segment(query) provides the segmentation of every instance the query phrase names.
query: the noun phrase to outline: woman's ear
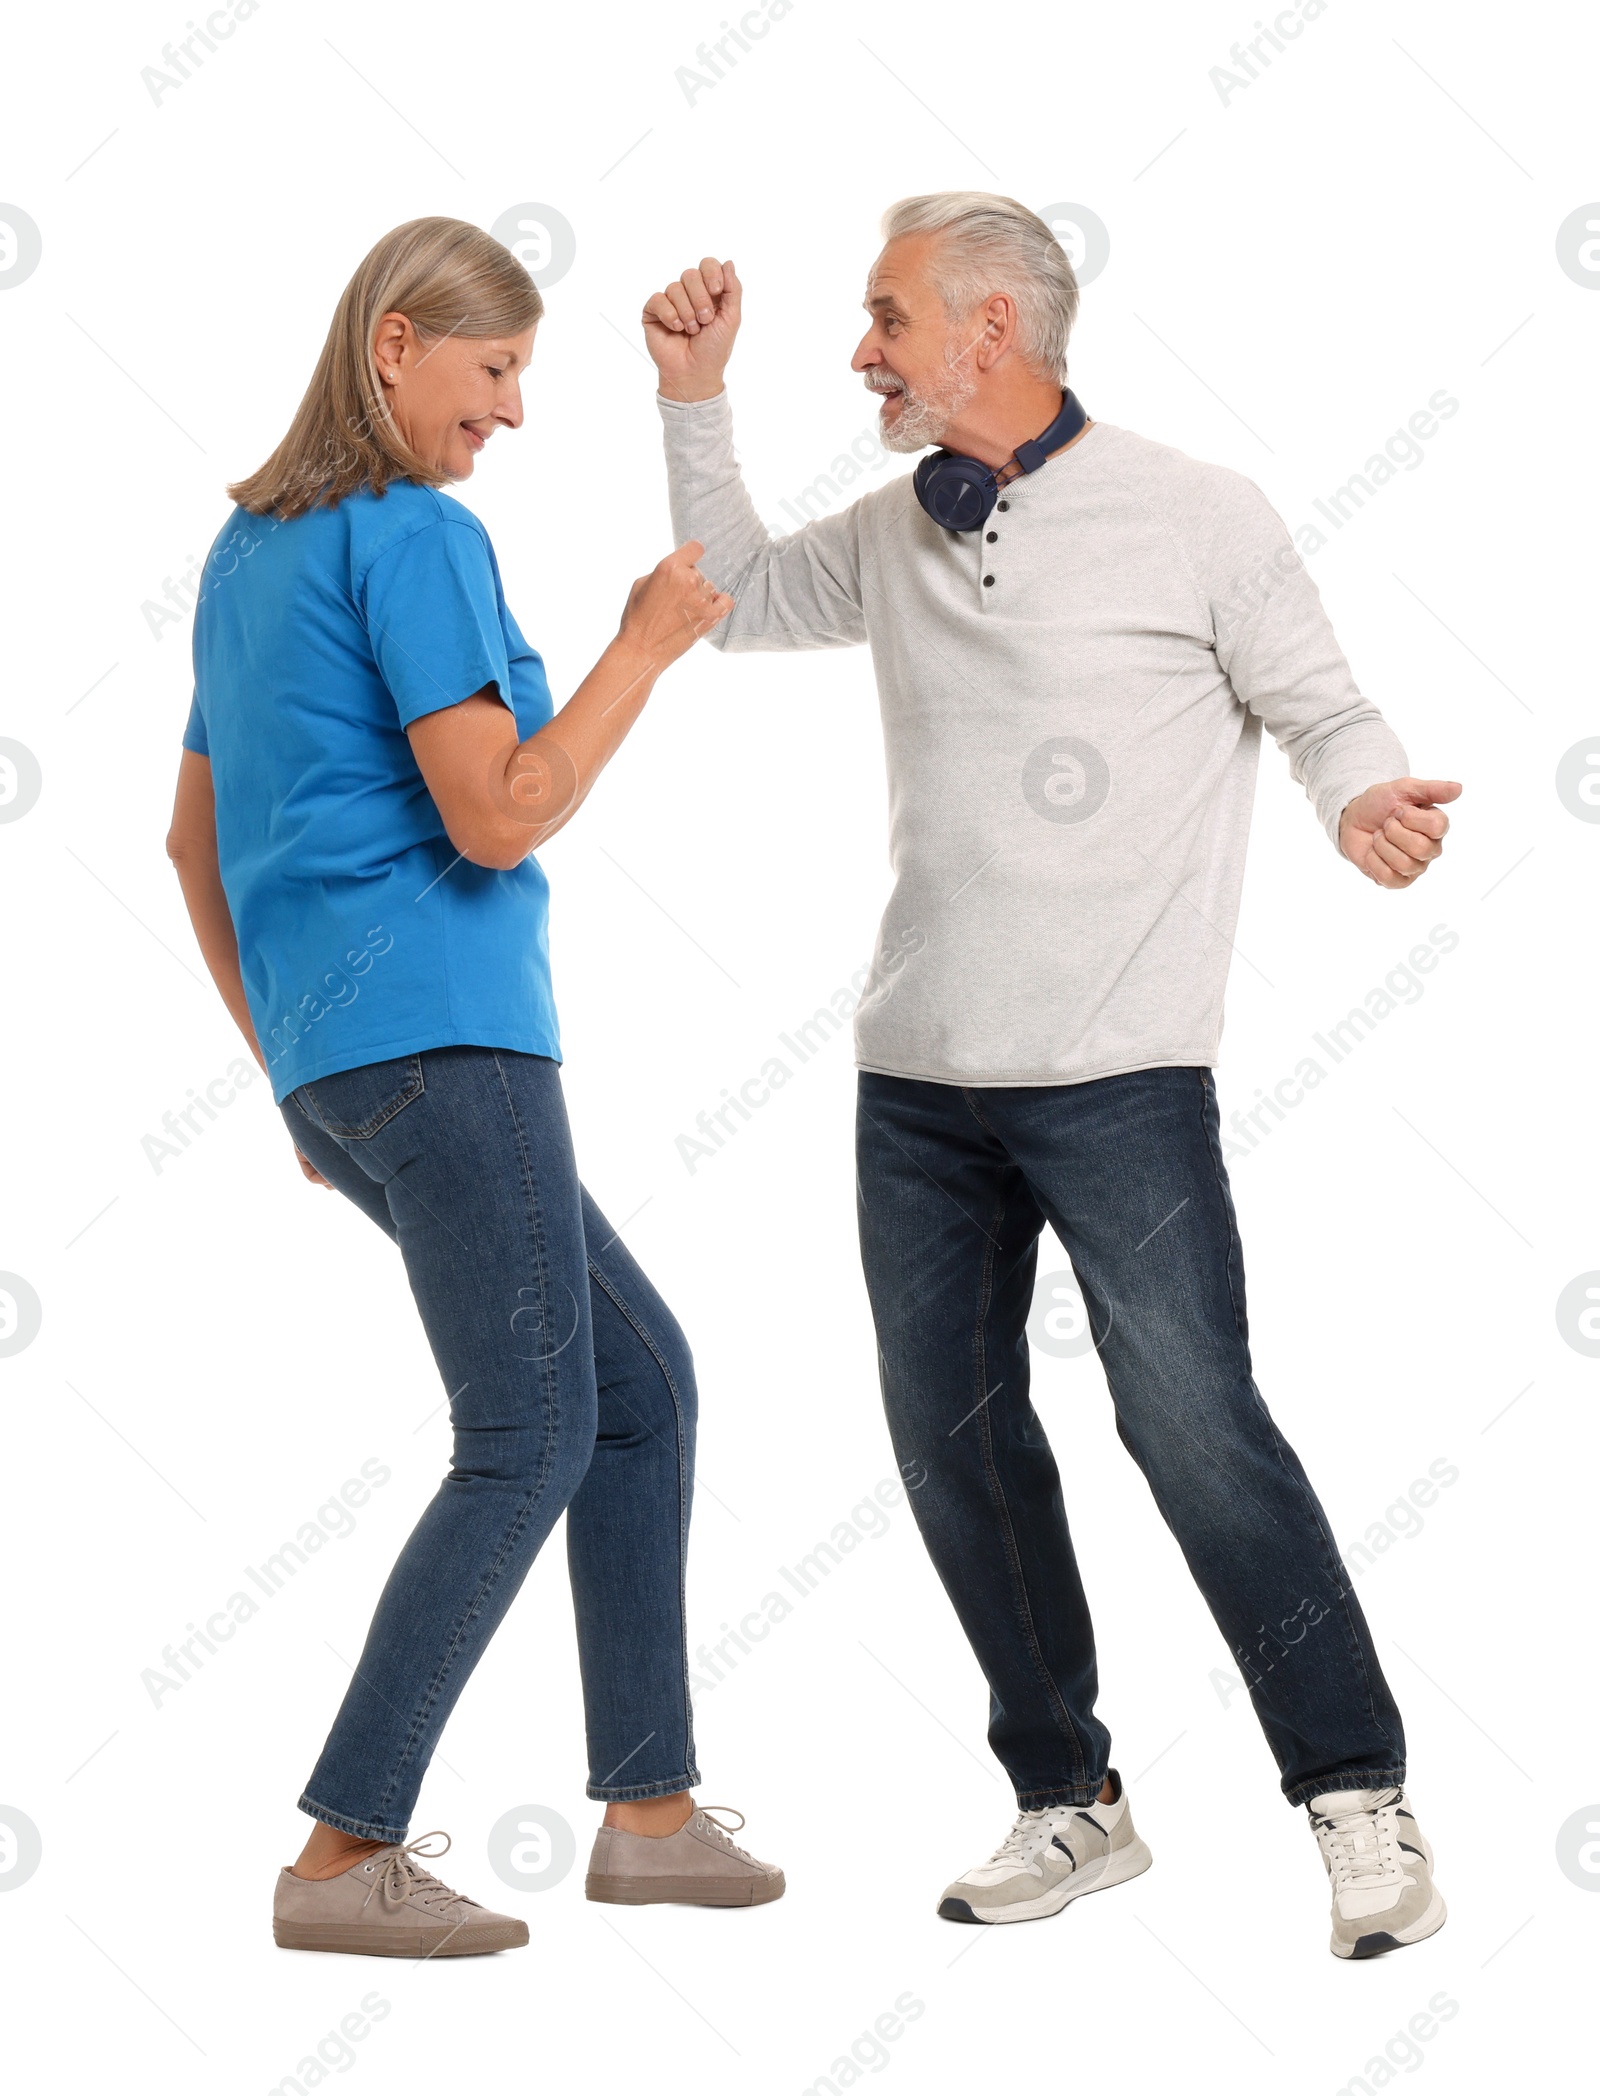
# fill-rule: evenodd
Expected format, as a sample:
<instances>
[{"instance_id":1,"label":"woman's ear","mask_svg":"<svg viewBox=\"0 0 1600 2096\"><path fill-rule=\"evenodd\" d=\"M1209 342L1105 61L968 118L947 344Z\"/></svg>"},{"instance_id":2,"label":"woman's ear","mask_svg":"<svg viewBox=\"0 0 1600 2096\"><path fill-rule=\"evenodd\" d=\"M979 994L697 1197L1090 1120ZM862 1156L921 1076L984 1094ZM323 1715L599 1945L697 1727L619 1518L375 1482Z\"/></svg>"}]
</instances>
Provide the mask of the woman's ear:
<instances>
[{"instance_id":1,"label":"woman's ear","mask_svg":"<svg viewBox=\"0 0 1600 2096\"><path fill-rule=\"evenodd\" d=\"M374 333L373 351L381 383L393 385L403 368L403 359L407 349L414 349L416 338L412 322L404 315L394 311L381 316Z\"/></svg>"}]
</instances>

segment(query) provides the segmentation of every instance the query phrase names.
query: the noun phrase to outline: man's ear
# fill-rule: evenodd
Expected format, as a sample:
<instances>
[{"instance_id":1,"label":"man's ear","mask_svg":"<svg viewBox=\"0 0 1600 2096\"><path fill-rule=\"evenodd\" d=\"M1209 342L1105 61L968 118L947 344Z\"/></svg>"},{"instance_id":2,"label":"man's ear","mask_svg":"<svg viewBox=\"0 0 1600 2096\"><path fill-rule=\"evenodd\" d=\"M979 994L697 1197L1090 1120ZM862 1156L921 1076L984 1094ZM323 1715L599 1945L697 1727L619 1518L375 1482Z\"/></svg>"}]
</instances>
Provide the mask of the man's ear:
<instances>
[{"instance_id":1,"label":"man's ear","mask_svg":"<svg viewBox=\"0 0 1600 2096\"><path fill-rule=\"evenodd\" d=\"M1016 317L1014 304L1009 295L1001 293L991 297L980 311L981 332L975 351L975 368L986 371L994 368L1006 351L1015 343Z\"/></svg>"}]
</instances>

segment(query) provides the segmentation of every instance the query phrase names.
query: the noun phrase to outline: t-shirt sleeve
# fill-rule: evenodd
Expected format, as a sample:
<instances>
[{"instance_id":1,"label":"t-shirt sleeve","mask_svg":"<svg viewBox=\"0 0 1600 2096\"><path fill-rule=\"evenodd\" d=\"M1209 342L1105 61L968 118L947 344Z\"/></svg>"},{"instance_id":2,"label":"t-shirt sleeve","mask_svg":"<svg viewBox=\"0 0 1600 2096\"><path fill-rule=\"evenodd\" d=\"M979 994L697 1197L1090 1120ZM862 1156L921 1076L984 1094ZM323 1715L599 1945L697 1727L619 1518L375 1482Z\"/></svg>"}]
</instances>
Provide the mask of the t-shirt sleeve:
<instances>
[{"instance_id":1,"label":"t-shirt sleeve","mask_svg":"<svg viewBox=\"0 0 1600 2096\"><path fill-rule=\"evenodd\" d=\"M188 720L182 736L182 748L209 758L209 745L204 721L196 694L192 699Z\"/></svg>"},{"instance_id":2,"label":"t-shirt sleeve","mask_svg":"<svg viewBox=\"0 0 1600 2096\"><path fill-rule=\"evenodd\" d=\"M454 705L492 684L509 708L511 701L510 676L493 564L486 541L468 525L445 518L429 524L382 553L369 567L362 588L362 607L376 664L393 698L402 728L426 714Z\"/></svg>"}]
</instances>

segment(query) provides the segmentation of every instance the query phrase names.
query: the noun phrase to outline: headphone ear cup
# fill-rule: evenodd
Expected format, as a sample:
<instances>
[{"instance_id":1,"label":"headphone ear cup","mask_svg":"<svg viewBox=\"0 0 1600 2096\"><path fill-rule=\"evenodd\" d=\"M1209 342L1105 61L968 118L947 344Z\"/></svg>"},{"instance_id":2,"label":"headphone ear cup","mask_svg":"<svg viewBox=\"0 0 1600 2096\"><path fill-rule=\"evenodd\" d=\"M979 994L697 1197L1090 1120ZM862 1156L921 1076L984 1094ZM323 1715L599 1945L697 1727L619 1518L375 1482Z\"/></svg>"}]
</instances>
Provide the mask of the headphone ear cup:
<instances>
[{"instance_id":1,"label":"headphone ear cup","mask_svg":"<svg viewBox=\"0 0 1600 2096\"><path fill-rule=\"evenodd\" d=\"M939 463L947 454L935 451L921 459L913 471L913 485L918 501L925 511L937 522L939 518L930 495L930 484L934 471Z\"/></svg>"},{"instance_id":2,"label":"headphone ear cup","mask_svg":"<svg viewBox=\"0 0 1600 2096\"><path fill-rule=\"evenodd\" d=\"M936 451L918 463L913 476L915 494L927 514L941 527L958 533L979 530L991 512L997 493L993 472L980 461L945 451Z\"/></svg>"}]
</instances>

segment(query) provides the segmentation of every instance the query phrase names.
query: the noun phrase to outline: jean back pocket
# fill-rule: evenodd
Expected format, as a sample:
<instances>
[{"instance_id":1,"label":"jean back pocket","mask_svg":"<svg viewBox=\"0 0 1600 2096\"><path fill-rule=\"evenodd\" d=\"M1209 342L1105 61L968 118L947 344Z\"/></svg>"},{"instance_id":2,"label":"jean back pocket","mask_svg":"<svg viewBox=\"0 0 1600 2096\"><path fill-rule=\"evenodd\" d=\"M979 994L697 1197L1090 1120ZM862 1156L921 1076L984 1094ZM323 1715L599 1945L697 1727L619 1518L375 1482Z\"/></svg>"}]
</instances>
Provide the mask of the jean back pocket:
<instances>
[{"instance_id":1,"label":"jean back pocket","mask_svg":"<svg viewBox=\"0 0 1600 2096\"><path fill-rule=\"evenodd\" d=\"M367 1140L375 1134L425 1090L421 1055L413 1054L340 1072L300 1086L295 1094L308 1116L329 1135L342 1140Z\"/></svg>"}]
</instances>

